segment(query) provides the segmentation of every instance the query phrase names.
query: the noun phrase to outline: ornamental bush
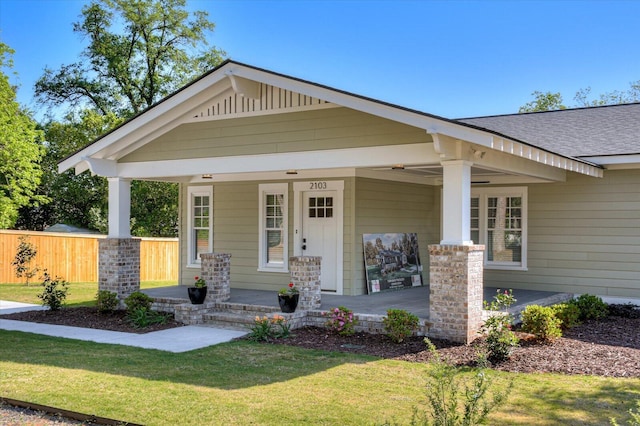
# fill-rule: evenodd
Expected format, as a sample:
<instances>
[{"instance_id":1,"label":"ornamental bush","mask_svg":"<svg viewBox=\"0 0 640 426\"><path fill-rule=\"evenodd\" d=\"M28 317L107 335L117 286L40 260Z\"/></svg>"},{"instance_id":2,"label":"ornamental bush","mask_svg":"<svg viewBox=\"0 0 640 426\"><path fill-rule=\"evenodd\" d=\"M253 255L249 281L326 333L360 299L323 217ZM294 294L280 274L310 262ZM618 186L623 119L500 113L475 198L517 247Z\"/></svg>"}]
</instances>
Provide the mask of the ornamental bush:
<instances>
[{"instance_id":1,"label":"ornamental bush","mask_svg":"<svg viewBox=\"0 0 640 426\"><path fill-rule=\"evenodd\" d=\"M67 296L68 288L68 282L59 277L52 279L47 270L45 268L44 272L42 285L43 289L42 293L38 294L37 297L41 299L44 306L48 306L51 311L56 311L61 309Z\"/></svg>"},{"instance_id":2,"label":"ornamental bush","mask_svg":"<svg viewBox=\"0 0 640 426\"><path fill-rule=\"evenodd\" d=\"M324 316L329 316L329 318L324 325L332 332L340 335L347 336L354 334L355 332L354 326L357 324L357 320L354 316L353 311L343 306L340 306L323 313Z\"/></svg>"},{"instance_id":3,"label":"ornamental bush","mask_svg":"<svg viewBox=\"0 0 640 426\"><path fill-rule=\"evenodd\" d=\"M132 312L140 308L142 308L150 311L153 300L151 297L141 292L133 292L125 299L125 303L128 312Z\"/></svg>"},{"instance_id":4,"label":"ornamental bush","mask_svg":"<svg viewBox=\"0 0 640 426\"><path fill-rule=\"evenodd\" d=\"M576 326L580 324L579 317L580 319L580 311L578 307L574 304L568 303L563 303L559 304L553 305L551 307L554 312L554 315L560 320L561 324L560 323L561 328L565 330Z\"/></svg>"},{"instance_id":5,"label":"ornamental bush","mask_svg":"<svg viewBox=\"0 0 640 426\"><path fill-rule=\"evenodd\" d=\"M533 334L539 339L545 341L549 341L562 336L561 325L561 321L554 315L554 308L537 305L529 305L521 312L522 325L522 329Z\"/></svg>"},{"instance_id":6,"label":"ornamental bush","mask_svg":"<svg viewBox=\"0 0 640 426\"><path fill-rule=\"evenodd\" d=\"M580 309L580 320L599 319L606 317L608 314L608 308L601 298L597 296L588 294L583 294L570 302L574 304Z\"/></svg>"},{"instance_id":7,"label":"ornamental bush","mask_svg":"<svg viewBox=\"0 0 640 426\"><path fill-rule=\"evenodd\" d=\"M417 329L419 324L419 318L415 315L401 309L387 309L387 316L383 318L384 329L388 337L391 338L394 342L399 343L403 342L406 338L412 336Z\"/></svg>"},{"instance_id":8,"label":"ornamental bush","mask_svg":"<svg viewBox=\"0 0 640 426\"><path fill-rule=\"evenodd\" d=\"M113 312L117 308L119 303L117 293L104 290L99 290L96 295L96 305L99 312L103 314Z\"/></svg>"}]
</instances>

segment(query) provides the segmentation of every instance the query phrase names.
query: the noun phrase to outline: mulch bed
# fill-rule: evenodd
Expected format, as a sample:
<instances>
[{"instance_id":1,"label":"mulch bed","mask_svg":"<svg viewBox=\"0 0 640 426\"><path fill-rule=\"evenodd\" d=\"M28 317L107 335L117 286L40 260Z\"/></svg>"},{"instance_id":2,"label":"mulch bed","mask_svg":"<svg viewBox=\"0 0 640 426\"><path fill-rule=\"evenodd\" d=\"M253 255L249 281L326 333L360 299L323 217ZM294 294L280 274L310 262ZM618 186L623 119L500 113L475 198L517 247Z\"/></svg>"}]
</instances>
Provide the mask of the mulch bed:
<instances>
[{"instance_id":1,"label":"mulch bed","mask_svg":"<svg viewBox=\"0 0 640 426\"><path fill-rule=\"evenodd\" d=\"M613 314L602 320L586 322L565 332L563 337L547 344L538 343L526 334L520 332L521 346L515 350L510 360L494 365L495 369L514 372L552 372L568 374L580 374L619 377L640 377L640 309L629 305L610 305ZM414 337L400 344L393 343L387 336L359 333L346 337L332 334L321 328L308 327L294 330L289 338L274 341L270 344L281 344L321 350L357 353L412 362L428 362L431 356L421 337ZM144 329L136 329L128 322L124 311L118 311L107 315L98 313L95 307L66 308L58 312L31 311L0 316L0 318L137 333L143 333L182 326L172 318L165 324L156 324ZM483 341L481 337L469 345L462 345L450 342L432 339L441 357L459 366L474 366Z\"/></svg>"}]
</instances>

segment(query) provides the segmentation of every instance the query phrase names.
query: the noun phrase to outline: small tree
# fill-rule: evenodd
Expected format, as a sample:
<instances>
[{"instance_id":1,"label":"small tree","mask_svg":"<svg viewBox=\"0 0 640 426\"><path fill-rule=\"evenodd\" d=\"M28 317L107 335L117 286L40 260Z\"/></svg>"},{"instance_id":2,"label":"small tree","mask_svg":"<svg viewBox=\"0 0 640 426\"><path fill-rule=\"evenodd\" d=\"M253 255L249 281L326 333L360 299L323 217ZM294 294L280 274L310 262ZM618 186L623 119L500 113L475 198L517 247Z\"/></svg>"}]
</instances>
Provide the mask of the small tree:
<instances>
[{"instance_id":1,"label":"small tree","mask_svg":"<svg viewBox=\"0 0 640 426\"><path fill-rule=\"evenodd\" d=\"M29 240L29 236L21 236L19 239L19 244L14 259L11 264L15 267L17 277L20 278L25 277L26 285L29 286L30 279L37 275L39 268L37 265L32 267L31 264L37 253L37 249Z\"/></svg>"}]
</instances>

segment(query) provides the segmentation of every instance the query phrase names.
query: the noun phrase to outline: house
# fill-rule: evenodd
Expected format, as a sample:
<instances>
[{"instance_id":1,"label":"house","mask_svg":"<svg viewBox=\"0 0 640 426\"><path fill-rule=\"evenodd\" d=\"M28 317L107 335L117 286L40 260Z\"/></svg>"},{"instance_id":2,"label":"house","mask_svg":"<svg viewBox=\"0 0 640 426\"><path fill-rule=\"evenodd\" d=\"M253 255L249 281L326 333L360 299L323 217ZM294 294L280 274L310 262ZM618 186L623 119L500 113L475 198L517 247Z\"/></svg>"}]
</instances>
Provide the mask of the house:
<instances>
[{"instance_id":1,"label":"house","mask_svg":"<svg viewBox=\"0 0 640 426\"><path fill-rule=\"evenodd\" d=\"M378 255L378 262L380 269L383 274L399 270L407 264L407 256L403 253L398 251L390 250L381 250Z\"/></svg>"},{"instance_id":2,"label":"house","mask_svg":"<svg viewBox=\"0 0 640 426\"><path fill-rule=\"evenodd\" d=\"M201 272L201 254L213 252L230 254L230 288L276 290L290 280L292 258L321 257L320 291L346 295L366 294L362 236L366 233L417 232L419 248L429 254L422 281L431 286L430 308L435 321L446 321L444 312L459 312L451 317L468 317L464 332L468 336L479 325L478 312L471 314L464 309L482 309L474 289L484 282L491 286L631 297L640 295L640 104L453 120L394 105L229 60L59 163L59 170L91 171L109 180L109 245L101 249L101 286L114 284L122 296L136 287L135 265L123 268L123 259L136 257L129 229L130 181L136 179L180 182L180 284L191 283ZM455 305L436 296L451 291L461 295Z\"/></svg>"}]
</instances>

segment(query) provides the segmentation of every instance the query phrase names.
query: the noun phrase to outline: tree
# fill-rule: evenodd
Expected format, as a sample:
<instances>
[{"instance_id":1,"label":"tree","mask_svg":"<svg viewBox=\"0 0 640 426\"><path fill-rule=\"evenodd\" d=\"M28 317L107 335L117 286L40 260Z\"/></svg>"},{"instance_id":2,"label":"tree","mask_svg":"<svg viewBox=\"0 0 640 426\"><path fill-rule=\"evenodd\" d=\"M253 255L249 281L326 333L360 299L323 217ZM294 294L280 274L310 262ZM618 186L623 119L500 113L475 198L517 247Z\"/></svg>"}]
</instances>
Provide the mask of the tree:
<instances>
[{"instance_id":1,"label":"tree","mask_svg":"<svg viewBox=\"0 0 640 426\"><path fill-rule=\"evenodd\" d=\"M42 132L36 129L36 124L27 113L19 105L16 100L16 89L10 85L9 78L4 72L0 72L0 228L10 228L14 226L18 216L18 211L20 207L47 201L46 197L35 196L35 192L39 184L42 172L39 163L44 153L41 143ZM15 52L5 44L0 42L0 69L12 67L11 55Z\"/></svg>"},{"instance_id":2,"label":"tree","mask_svg":"<svg viewBox=\"0 0 640 426\"><path fill-rule=\"evenodd\" d=\"M617 90L599 95L598 99L589 100L589 96L591 92L591 88L581 89L575 94L574 99L578 104L578 106L588 107L589 106L599 106L620 104L636 102L640 102L640 79L634 83L630 83L630 87L625 91L619 91Z\"/></svg>"},{"instance_id":3,"label":"tree","mask_svg":"<svg viewBox=\"0 0 640 426\"><path fill-rule=\"evenodd\" d=\"M527 103L519 109L519 113L535 112L557 110L562 110L567 108L563 103L562 95L558 92L557 93L547 92L543 93L535 90L532 94L535 98L535 100Z\"/></svg>"},{"instance_id":4,"label":"tree","mask_svg":"<svg viewBox=\"0 0 640 426\"><path fill-rule=\"evenodd\" d=\"M198 51L198 47L207 46L207 34L214 29L214 24L207 19L207 13L199 11L191 14L185 8L185 0L95 0L83 8L80 22L74 23L74 30L90 42L82 53L82 60L54 71L48 68L36 84L36 97L51 107L69 107L62 123L50 123L46 126L49 149L47 160L51 179L40 188L44 194L51 194L57 202L49 208L33 209L21 215L21 225L30 230L58 222L63 222L105 231L107 222L107 193L105 180L85 174L75 177L71 171L58 177L55 171L56 163L128 118L141 112L203 72L217 65L222 61L224 53L214 47ZM140 236L175 236L177 232L178 188L176 183L134 181L132 185L132 234Z\"/></svg>"},{"instance_id":5,"label":"tree","mask_svg":"<svg viewBox=\"0 0 640 426\"><path fill-rule=\"evenodd\" d=\"M104 114L113 113L125 118L138 113L174 91L196 76L222 62L224 52L214 47L203 51L197 51L196 46L208 46L207 33L213 31L215 25L207 19L208 13L196 10L192 15L185 9L185 0L97 0L82 8L82 21L74 23L74 31L88 40L89 44L82 53L82 61L63 66L55 71L46 67L44 74L36 83L36 97L43 102L55 106L66 104L72 107L89 107Z\"/></svg>"},{"instance_id":6,"label":"tree","mask_svg":"<svg viewBox=\"0 0 640 426\"><path fill-rule=\"evenodd\" d=\"M30 279L36 276L40 268L37 265L32 268L31 263L35 258L37 254L37 249L29 240L29 236L21 236L19 239L19 244L14 259L11 263L16 272L16 277L19 278L25 277L26 286L29 286Z\"/></svg>"}]
</instances>

